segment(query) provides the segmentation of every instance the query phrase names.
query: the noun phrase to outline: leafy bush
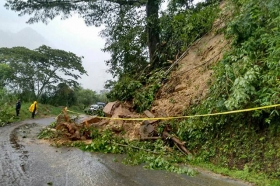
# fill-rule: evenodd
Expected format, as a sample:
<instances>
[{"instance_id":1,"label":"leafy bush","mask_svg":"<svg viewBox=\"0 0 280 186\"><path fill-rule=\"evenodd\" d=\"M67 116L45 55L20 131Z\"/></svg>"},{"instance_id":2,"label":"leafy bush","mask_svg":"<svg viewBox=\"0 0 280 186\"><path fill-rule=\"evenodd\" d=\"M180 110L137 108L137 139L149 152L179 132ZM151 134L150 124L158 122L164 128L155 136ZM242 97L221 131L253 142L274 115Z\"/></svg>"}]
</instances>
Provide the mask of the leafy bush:
<instances>
[{"instance_id":1,"label":"leafy bush","mask_svg":"<svg viewBox=\"0 0 280 186\"><path fill-rule=\"evenodd\" d=\"M15 104L14 107L11 107L9 103L13 100L16 100L13 95L9 94L5 89L0 89L0 106L1 104L0 113L0 126L4 126L4 125L13 121L14 120L15 108ZM16 104L16 101L15 102Z\"/></svg>"},{"instance_id":2,"label":"leafy bush","mask_svg":"<svg viewBox=\"0 0 280 186\"><path fill-rule=\"evenodd\" d=\"M135 110L139 112L141 112L145 110L150 108L154 100L154 96L156 92L157 92L161 85L161 82L164 77L164 71L162 70L156 70L152 72L151 72L149 77L143 76L139 76L136 80L132 78L126 76L122 78L116 83L112 85L112 89L107 96L110 100L131 101L132 101Z\"/></svg>"},{"instance_id":3,"label":"leafy bush","mask_svg":"<svg viewBox=\"0 0 280 186\"><path fill-rule=\"evenodd\" d=\"M135 92L139 90L142 86L142 84L138 81L131 78L127 76L123 76L125 77L120 78L118 82L113 86L113 88L107 96L110 100L114 100L127 101L125 100L131 101L133 98Z\"/></svg>"},{"instance_id":4,"label":"leafy bush","mask_svg":"<svg viewBox=\"0 0 280 186\"><path fill-rule=\"evenodd\" d=\"M195 40L200 37L211 29L214 21L217 17L219 11L218 7L216 3L213 3L207 6L200 6L193 9L187 9L183 11L177 11L173 12L172 10L167 13L163 13L161 20L161 30L162 28L161 36L163 42L164 40L167 44L161 54L158 54L162 60L172 59L171 56L174 57L178 54L184 52L189 45Z\"/></svg>"},{"instance_id":5,"label":"leafy bush","mask_svg":"<svg viewBox=\"0 0 280 186\"><path fill-rule=\"evenodd\" d=\"M154 100L154 95L160 87L158 84L153 85L153 84L150 86L148 86L141 89L143 90L136 92L136 93L133 100L133 104L138 112L142 112L150 108Z\"/></svg>"},{"instance_id":6,"label":"leafy bush","mask_svg":"<svg viewBox=\"0 0 280 186\"><path fill-rule=\"evenodd\" d=\"M124 153L128 155L123 161L123 163L133 165L137 165L144 164L146 168L153 169L161 169L166 170L172 172L180 173L184 173L188 175L194 175L194 171L185 167L181 167L177 164L188 161L185 156L179 157L181 156L176 155L176 159L172 154L168 154L166 148L161 148L165 145L162 140L158 140L153 143L148 142L132 141L127 141L122 138L112 137L114 136L111 131L107 130L102 133L102 135L95 130L91 131L93 139L91 144L86 145L82 143L73 143L73 145L81 148L82 150L94 152L113 153Z\"/></svg>"},{"instance_id":7,"label":"leafy bush","mask_svg":"<svg viewBox=\"0 0 280 186\"><path fill-rule=\"evenodd\" d=\"M232 41L231 49L218 64L214 67L215 77L209 94L202 104L194 106L188 110L188 114L200 114L220 112L237 109L251 108L279 103L280 93L280 74L279 70L280 66L280 53L279 49L280 45L280 9L279 2L275 0L264 1L260 0L251 0L241 1L234 1L238 3L236 8L239 8L238 13L228 25L226 32L227 37ZM210 161L228 168L235 169L247 169L253 172L264 172L273 178L279 178L279 164L280 154L274 150L279 148L279 143L275 143L279 138L280 127L279 126L279 108L261 110L243 113L211 117L193 118L183 121L178 124L178 136L187 141L191 141L188 147L196 152L201 161Z\"/></svg>"}]
</instances>

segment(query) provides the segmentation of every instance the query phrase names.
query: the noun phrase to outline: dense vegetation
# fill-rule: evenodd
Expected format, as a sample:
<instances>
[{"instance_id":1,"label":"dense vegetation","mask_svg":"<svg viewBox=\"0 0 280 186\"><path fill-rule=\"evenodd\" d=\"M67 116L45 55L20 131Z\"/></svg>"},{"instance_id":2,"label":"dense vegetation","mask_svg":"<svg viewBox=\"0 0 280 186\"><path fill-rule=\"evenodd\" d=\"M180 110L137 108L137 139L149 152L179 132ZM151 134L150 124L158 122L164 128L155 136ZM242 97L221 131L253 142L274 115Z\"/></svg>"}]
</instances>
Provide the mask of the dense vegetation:
<instances>
[{"instance_id":1,"label":"dense vegetation","mask_svg":"<svg viewBox=\"0 0 280 186\"><path fill-rule=\"evenodd\" d=\"M0 109L0 121L3 125L9 122L16 121L20 118L15 118L15 105L18 99L21 99L23 105L20 119L30 118L27 109L29 105L36 99L41 104L46 104L58 107L58 106L65 107L72 107L76 110L82 111L85 107L98 101L107 101L105 93L99 94L92 90L84 89L80 87L78 81L81 77L80 75L86 74L86 72L83 68L81 58L70 52L51 48L46 46L42 46L34 50L31 50L24 47L4 48L0 48L0 104L2 105ZM50 110L46 113L42 107L40 114L42 116L54 114Z\"/></svg>"},{"instance_id":2,"label":"dense vegetation","mask_svg":"<svg viewBox=\"0 0 280 186\"><path fill-rule=\"evenodd\" d=\"M138 52L133 54L134 58L127 59L129 63L133 63L133 65L137 65L137 67L131 66L124 71L118 73L118 81L114 82L110 81L105 86L111 90L108 96L109 99L114 100L121 100L132 101L135 109L140 112L150 108L153 101L155 93L157 92L161 85L163 80L167 78L165 72L169 68L170 64L168 61L172 60L174 63L174 59L184 52L189 45L212 28L213 22L217 16L219 11L217 5L218 0L207 3L203 3L199 4L195 7L184 8L184 4L176 3L171 1L168 10L162 13L162 15L159 20L161 29L160 36L161 43L160 43L154 55L162 62L161 65L156 66L156 68L150 63L145 62L144 66L140 66L139 62L133 59L140 60ZM128 39L132 37L126 37L118 40L114 40L110 38L110 46L104 49L107 51L113 45L126 47L127 43L135 43ZM137 47L131 47L126 49L128 52L132 52L131 49ZM114 70L117 68L113 67L110 69ZM136 38L141 37L136 34ZM125 65L120 65L120 67L125 67ZM111 60L110 64L114 64ZM126 61L125 59L120 61Z\"/></svg>"},{"instance_id":3,"label":"dense vegetation","mask_svg":"<svg viewBox=\"0 0 280 186\"><path fill-rule=\"evenodd\" d=\"M108 98L112 100L129 101L133 103L135 110L140 112L151 107L155 94L167 77L165 71L170 65L169 61L173 61L194 41L210 30L214 21L218 15L218 5L220 1L209 0L196 6L192 6L192 1L170 0L167 11L160 12L159 7L162 2L157 0L153 5L151 0L143 1L139 4L134 1L124 1L107 2L103 10L98 1L84 3L80 1L76 3L55 1L43 2L39 6L35 2L27 4L23 1L7 0L7 6L23 14L35 12L34 16L29 22L45 21L61 14L68 16L74 11L78 11L88 24L105 25L102 35L107 40L104 51L111 53L111 59L106 62L117 81L108 81L106 87L110 89ZM220 112L236 109L249 108L279 103L280 85L279 76L280 8L278 0L227 0L228 13L231 17L224 31L227 38L231 43L231 49L214 68L214 76L209 93L202 103L195 105L185 111L187 115ZM180 139L187 141L187 146L195 155L194 159L176 159L173 163L189 161L189 163L203 165L210 162L218 166L237 172L237 177L263 185L270 184L279 185L280 171L280 142L279 109L275 108L237 114L173 121L172 125ZM126 152L132 157L129 161L136 163L148 162L153 167L171 169L176 172L182 171L171 166L169 160L153 157L152 153L144 158L145 151L135 152L131 146L150 148L162 154L167 153L157 148L162 145L158 142L151 144L144 143L130 144L122 139L106 139L110 135L105 133L103 137L91 131L95 136L95 142L90 145L78 144L83 150L110 152L115 153ZM62 82L50 93L41 95L42 102L60 105L85 105L89 104L84 96L91 94L92 100L95 94L82 88L72 87ZM5 63L0 63L0 86L4 87L7 79L14 70ZM7 100L8 93L3 87L1 90L2 100ZM108 15L104 14L109 8L113 13ZM116 143L126 144L127 150ZM143 11L143 6L146 2L149 6ZM151 39L151 31L156 33ZM223 171L224 175L229 172ZM154 27L149 27L153 23Z\"/></svg>"},{"instance_id":4,"label":"dense vegetation","mask_svg":"<svg viewBox=\"0 0 280 186\"><path fill-rule=\"evenodd\" d=\"M236 0L232 0L229 8L233 11L233 18L229 23L225 32L229 40L232 40L231 50L224 56L223 60L214 67L215 73L215 77L212 83L210 94L202 104L196 105L186 111L189 114L209 113L226 111L234 109L252 108L260 106L270 105L279 103L279 38L280 9L279 2L275 0L264 1L258 0L248 0L244 1ZM215 164L235 170L243 170L249 174L264 172L270 177L276 179L280 179L280 153L279 134L280 130L279 121L279 108L236 114L192 119L185 120L173 125L178 128L178 135L183 139L189 141L189 148L193 149L198 155L197 161L204 162L210 161ZM259 184L265 185L264 177L260 177ZM245 179L249 179L246 174L242 176ZM275 182L276 186L280 182Z\"/></svg>"}]
</instances>

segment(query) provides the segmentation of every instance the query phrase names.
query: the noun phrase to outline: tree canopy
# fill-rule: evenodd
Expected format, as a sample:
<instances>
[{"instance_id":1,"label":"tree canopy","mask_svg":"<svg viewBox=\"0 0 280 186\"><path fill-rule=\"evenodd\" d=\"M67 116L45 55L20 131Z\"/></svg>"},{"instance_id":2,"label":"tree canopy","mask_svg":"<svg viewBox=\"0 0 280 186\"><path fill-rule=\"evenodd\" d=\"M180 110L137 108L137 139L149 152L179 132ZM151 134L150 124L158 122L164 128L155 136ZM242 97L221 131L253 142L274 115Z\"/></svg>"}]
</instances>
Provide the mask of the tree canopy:
<instances>
[{"instance_id":1,"label":"tree canopy","mask_svg":"<svg viewBox=\"0 0 280 186\"><path fill-rule=\"evenodd\" d=\"M63 20L69 17L73 14L79 14L84 20L87 25L92 25L99 26L102 24L106 25L110 25L112 22L117 21L119 17L125 14L130 11L129 10L133 9L134 14L138 14L142 12L134 9L137 8L145 7L146 11L146 20L144 24L146 25L147 39L146 45L149 49L149 54L150 59L153 59L153 55L159 42L159 26L158 17L159 7L162 0L76 0L72 1L48 0L35 0L31 1L19 0L7 0L6 7L12 10L19 12L19 15L31 15L31 17L28 21L28 23L32 23L41 21L45 23L60 15Z\"/></svg>"},{"instance_id":2,"label":"tree canopy","mask_svg":"<svg viewBox=\"0 0 280 186\"><path fill-rule=\"evenodd\" d=\"M2 64L8 65L12 72L8 78L10 81L9 85L5 85L11 90L22 92L30 91L34 95L38 98L42 95L43 92L49 92L55 89L57 84L64 83L69 86L74 87L78 85L77 80L82 77L80 76L87 73L82 65L82 57L77 57L74 53L61 50L57 49L53 49L44 45L34 50L31 50L24 47L0 48L0 60Z\"/></svg>"},{"instance_id":3,"label":"tree canopy","mask_svg":"<svg viewBox=\"0 0 280 186\"><path fill-rule=\"evenodd\" d=\"M82 17L87 25L93 25L97 26L104 25L106 29L100 34L107 39L106 45L104 51L111 53L111 59L105 62L110 67L109 71L114 76L121 76L128 73L131 75L141 71L149 66L149 72L166 64L166 51L164 47L166 42L166 38L162 37L165 30L161 26L167 27L171 22L160 23L160 6L166 1L162 0L72 0L34 0L30 1L20 0L6 0L5 6L10 9L19 13L19 15L29 15L30 19L26 22L31 23L41 22L47 23L56 17L61 17L61 19L66 19L77 13L81 17ZM193 8L193 0L168 0L171 13L178 7L189 9ZM214 1L216 0L207 0L206 2ZM186 43L181 43L181 45L186 45Z\"/></svg>"}]
</instances>

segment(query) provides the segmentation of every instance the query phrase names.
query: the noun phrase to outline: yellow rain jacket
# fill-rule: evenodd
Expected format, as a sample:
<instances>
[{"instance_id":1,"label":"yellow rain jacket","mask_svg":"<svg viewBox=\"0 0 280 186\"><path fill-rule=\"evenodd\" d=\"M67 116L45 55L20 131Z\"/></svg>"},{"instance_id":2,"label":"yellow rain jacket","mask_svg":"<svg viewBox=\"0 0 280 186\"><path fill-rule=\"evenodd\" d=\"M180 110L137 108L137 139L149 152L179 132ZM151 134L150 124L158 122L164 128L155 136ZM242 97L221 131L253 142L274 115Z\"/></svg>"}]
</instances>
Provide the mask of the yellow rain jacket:
<instances>
[{"instance_id":1,"label":"yellow rain jacket","mask_svg":"<svg viewBox=\"0 0 280 186\"><path fill-rule=\"evenodd\" d=\"M34 111L35 107L36 104L36 109L37 111L38 107L37 101L34 101L33 105L32 103L30 107L29 106L29 111L32 112Z\"/></svg>"}]
</instances>

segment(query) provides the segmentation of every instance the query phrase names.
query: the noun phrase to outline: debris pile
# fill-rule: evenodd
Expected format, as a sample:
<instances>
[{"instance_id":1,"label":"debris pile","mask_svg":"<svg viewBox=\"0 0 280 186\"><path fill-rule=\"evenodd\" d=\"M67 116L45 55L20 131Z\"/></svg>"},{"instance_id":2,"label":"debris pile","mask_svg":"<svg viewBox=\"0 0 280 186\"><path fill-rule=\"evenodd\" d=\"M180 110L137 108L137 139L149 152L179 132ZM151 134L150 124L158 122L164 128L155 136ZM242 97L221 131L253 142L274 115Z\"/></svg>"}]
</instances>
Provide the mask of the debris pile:
<instances>
[{"instance_id":1,"label":"debris pile","mask_svg":"<svg viewBox=\"0 0 280 186\"><path fill-rule=\"evenodd\" d=\"M106 105L103 110L105 114L105 118L94 116L88 117L82 121L78 121L77 118L70 118L67 112L67 108L63 108L62 114L57 117L55 130L63 137L72 141L77 140L84 140L91 139L91 130L96 129L100 132L107 130L111 130L116 136L120 136L127 139L132 140L152 140L161 139L165 141L169 144L171 140L173 145L174 143L185 155L191 154L184 146L185 142L181 142L178 138L170 134L172 129L170 125L166 125L162 133L160 134L156 131L160 120L152 119L156 117L151 112L146 110L143 115L138 114L131 111L132 109L128 104L115 101L116 102L111 102ZM151 120L147 119L143 121L129 120L131 118L151 118Z\"/></svg>"}]
</instances>

